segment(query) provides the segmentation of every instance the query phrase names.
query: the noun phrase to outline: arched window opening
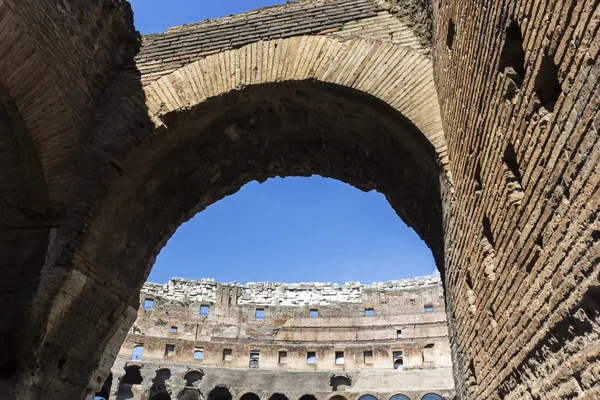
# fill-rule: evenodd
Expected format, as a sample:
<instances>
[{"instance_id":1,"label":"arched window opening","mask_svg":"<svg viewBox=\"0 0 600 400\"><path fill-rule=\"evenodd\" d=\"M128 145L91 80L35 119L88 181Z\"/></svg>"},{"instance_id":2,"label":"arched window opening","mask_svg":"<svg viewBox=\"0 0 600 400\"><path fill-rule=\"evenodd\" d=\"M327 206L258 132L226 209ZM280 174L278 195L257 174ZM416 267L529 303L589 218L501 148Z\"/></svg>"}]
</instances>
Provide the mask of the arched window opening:
<instances>
[{"instance_id":1,"label":"arched window opening","mask_svg":"<svg viewBox=\"0 0 600 400\"><path fill-rule=\"evenodd\" d=\"M394 369L398 370L402 370L403 368L403 352L401 351L394 351L393 354Z\"/></svg>"},{"instance_id":2,"label":"arched window opening","mask_svg":"<svg viewBox=\"0 0 600 400\"><path fill-rule=\"evenodd\" d=\"M359 400L379 400L374 395L368 394L362 395L364 396L359 397Z\"/></svg>"},{"instance_id":3,"label":"arched window opening","mask_svg":"<svg viewBox=\"0 0 600 400\"><path fill-rule=\"evenodd\" d=\"M433 355L434 348L434 344L428 344L426 345L425 345L422 351L422 355L423 363L430 364L434 363L434 353Z\"/></svg>"},{"instance_id":4,"label":"arched window opening","mask_svg":"<svg viewBox=\"0 0 600 400\"><path fill-rule=\"evenodd\" d=\"M126 367L125 368L125 374L121 380L122 385L123 384L130 384L132 385L141 384L143 380L143 378L141 374L141 367L139 366L128 366Z\"/></svg>"},{"instance_id":5,"label":"arched window opening","mask_svg":"<svg viewBox=\"0 0 600 400\"><path fill-rule=\"evenodd\" d=\"M433 393L429 393L425 395L420 399L423 400L443 400L443 399L440 395Z\"/></svg>"},{"instance_id":6,"label":"arched window opening","mask_svg":"<svg viewBox=\"0 0 600 400\"><path fill-rule=\"evenodd\" d=\"M187 373L184 377L186 381L186 386L193 387L198 387L203 377L203 373L199 371L195 370L192 370Z\"/></svg>"},{"instance_id":7,"label":"arched window opening","mask_svg":"<svg viewBox=\"0 0 600 400\"><path fill-rule=\"evenodd\" d=\"M135 345L132 352L132 360L142 360L143 352L143 345Z\"/></svg>"},{"instance_id":8,"label":"arched window opening","mask_svg":"<svg viewBox=\"0 0 600 400\"><path fill-rule=\"evenodd\" d=\"M334 395L336 396L332 396L329 400L347 400L344 396L338 395Z\"/></svg>"},{"instance_id":9,"label":"arched window opening","mask_svg":"<svg viewBox=\"0 0 600 400\"><path fill-rule=\"evenodd\" d=\"M299 400L317 400L317 398L315 396L311 395L307 395L309 394L301 396Z\"/></svg>"},{"instance_id":10,"label":"arched window opening","mask_svg":"<svg viewBox=\"0 0 600 400\"><path fill-rule=\"evenodd\" d=\"M259 361L260 355L259 351L255 350L254 350L250 352L249 361L249 368L254 369L258 369L259 367Z\"/></svg>"},{"instance_id":11,"label":"arched window opening","mask_svg":"<svg viewBox=\"0 0 600 400\"><path fill-rule=\"evenodd\" d=\"M388 400L409 400L411 399L407 396L403 394L396 394L389 398L391 399Z\"/></svg>"},{"instance_id":12,"label":"arched window opening","mask_svg":"<svg viewBox=\"0 0 600 400\"><path fill-rule=\"evenodd\" d=\"M208 400L232 400L232 396L229 390L225 387L216 387L209 393Z\"/></svg>"},{"instance_id":13,"label":"arched window opening","mask_svg":"<svg viewBox=\"0 0 600 400\"><path fill-rule=\"evenodd\" d=\"M203 357L203 353L204 353L202 348L196 348L194 351L193 358L197 360L201 360L205 357Z\"/></svg>"},{"instance_id":14,"label":"arched window opening","mask_svg":"<svg viewBox=\"0 0 600 400\"><path fill-rule=\"evenodd\" d=\"M157 393L161 392L166 391L166 381L171 378L171 372L168 368L164 368L156 371L156 375L153 379L153 385L151 389L151 393Z\"/></svg>"},{"instance_id":15,"label":"arched window opening","mask_svg":"<svg viewBox=\"0 0 600 400\"><path fill-rule=\"evenodd\" d=\"M245 393L245 394L241 396L240 400L260 400L259 396L254 393Z\"/></svg>"},{"instance_id":16,"label":"arched window opening","mask_svg":"<svg viewBox=\"0 0 600 400\"><path fill-rule=\"evenodd\" d=\"M270 400L288 400L288 398L284 395L280 393L276 393L272 395L271 395L269 399Z\"/></svg>"},{"instance_id":17,"label":"arched window opening","mask_svg":"<svg viewBox=\"0 0 600 400\"><path fill-rule=\"evenodd\" d=\"M331 378L330 386L331 386L333 391L337 391L341 389L345 389L351 387L351 380L348 376L344 375L335 375Z\"/></svg>"}]
</instances>

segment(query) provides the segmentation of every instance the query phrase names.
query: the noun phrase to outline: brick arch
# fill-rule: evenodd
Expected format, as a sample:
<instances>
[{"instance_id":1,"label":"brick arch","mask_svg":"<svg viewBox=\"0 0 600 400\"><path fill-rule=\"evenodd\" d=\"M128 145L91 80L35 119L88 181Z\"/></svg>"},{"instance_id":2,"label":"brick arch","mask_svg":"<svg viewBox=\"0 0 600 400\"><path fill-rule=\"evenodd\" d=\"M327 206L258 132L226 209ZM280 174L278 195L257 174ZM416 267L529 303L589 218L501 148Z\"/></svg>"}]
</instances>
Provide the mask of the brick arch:
<instances>
[{"instance_id":1,"label":"brick arch","mask_svg":"<svg viewBox=\"0 0 600 400\"><path fill-rule=\"evenodd\" d=\"M144 115L151 115L156 128L139 128L133 134L139 135L138 147L128 150L125 144L120 148L129 155L118 162L123 173L116 177L107 197L97 211L84 247L84 257L93 263L106 263L106 256L119 258L118 253L124 250L131 259L130 268L116 272L115 280L121 285L132 284L139 288L153 262L153 258L179 225L212 203L227 195L235 193L243 184L255 179L261 181L270 177L319 174L346 182L364 190L376 189L385 194L400 217L428 243L439 266L443 270L442 203L441 190L447 190L447 184L434 147L413 123L388 104L363 92L340 85L311 80L255 84L204 99L202 103L182 103L183 93L176 97L164 86L170 78L165 77L154 84L163 89L163 101L159 117L151 110L158 92L147 91L149 108ZM207 191L183 193L175 187L168 189L163 186L172 184L185 174L191 174L202 180ZM138 219L145 226L149 220L136 214L149 211L142 204L156 205L176 205L163 211L154 211L163 222L154 221L153 225L131 231ZM114 247L115 238L118 243L144 240L150 250ZM114 120L120 116L112 113L99 129L102 137L112 127L120 127ZM136 203L128 216L115 217L126 208L124 201ZM116 220L129 224L121 229L108 228ZM132 239L143 232L151 232L152 239ZM239 164L238 157L250 157L251 165ZM174 174L167 178L155 174L152 169L158 173L173 170ZM114 132L127 140L129 136L124 128ZM129 276L130 270L138 270L142 275ZM157 185L151 189L144 182L152 182ZM399 168L393 176L388 168ZM387 155L379 157L375 154L382 151ZM181 187L196 187L189 182ZM132 107L121 107L129 113ZM349 162L350 154L357 159ZM141 190L136 196L131 190ZM421 206L429 202L431 208ZM125 235L117 240L114 235ZM293 137L286 137L288 130Z\"/></svg>"},{"instance_id":2,"label":"brick arch","mask_svg":"<svg viewBox=\"0 0 600 400\"><path fill-rule=\"evenodd\" d=\"M95 296L94 302L105 305L103 311L112 313L114 332L101 338L109 341L100 357L110 357L112 349L122 341L120 325L129 326L138 307L138 293L159 251L179 225L219 199L234 193L247 182L277 176L303 176L318 174L343 181L363 190L375 189L385 194L397 214L428 243L442 272L444 262L443 217L451 203L445 199L449 192L449 184L439 152L417 124L433 133L435 124L418 118L416 108L405 108L414 121L380 98L339 81L332 71L325 75L334 83L315 79L289 80L260 83L250 76L249 84L227 86L212 73L204 81L206 88L199 83L200 75L189 75L201 67L202 61L189 65L140 89L109 112L99 107L104 116L92 134L94 141L90 146L94 155L82 169L104 177L93 190L98 196L93 204L85 199L91 218L74 250L72 261L76 270L95 271L93 279L86 279L83 290L80 275L71 279L78 287L70 302L81 303L89 292L108 298L101 301ZM319 36L321 44L329 43L331 51L361 44L376 52L383 48L370 41L346 41ZM202 88L214 90L221 95L205 95ZM210 60L218 60L234 52L225 52ZM405 80L409 83L416 76L406 73ZM299 39L294 43L311 43L312 39ZM431 104L422 108L438 107L434 96ZM172 91L178 84L181 90L175 97ZM81 185L90 182L83 172ZM91 191L82 185L79 194ZM369 62L365 62L362 71L368 70Z\"/></svg>"},{"instance_id":3,"label":"brick arch","mask_svg":"<svg viewBox=\"0 0 600 400\"><path fill-rule=\"evenodd\" d=\"M303 36L259 42L212 55L186 65L143 87L148 110L155 119L167 113L196 106L209 98L252 85L286 81L312 80L349 87L380 99L402 114L416 126L433 146L443 165L448 163L446 148L436 90L433 79L433 65L430 58L409 48L372 39L356 37L349 39L327 36Z\"/></svg>"}]
</instances>

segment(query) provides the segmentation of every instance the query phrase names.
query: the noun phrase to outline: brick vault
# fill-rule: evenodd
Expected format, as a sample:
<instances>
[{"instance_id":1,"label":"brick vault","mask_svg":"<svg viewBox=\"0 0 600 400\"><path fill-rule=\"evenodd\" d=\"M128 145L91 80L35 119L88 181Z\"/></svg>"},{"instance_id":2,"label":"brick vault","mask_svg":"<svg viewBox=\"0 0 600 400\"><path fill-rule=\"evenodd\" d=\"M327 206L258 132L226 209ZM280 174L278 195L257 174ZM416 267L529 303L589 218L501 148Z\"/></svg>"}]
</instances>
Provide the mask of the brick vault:
<instances>
[{"instance_id":1,"label":"brick vault","mask_svg":"<svg viewBox=\"0 0 600 400\"><path fill-rule=\"evenodd\" d=\"M600 7L597 1L537 0L468 0L308 0L172 29L142 38L134 30L130 5L124 0L0 0L0 395L4 399L89 399L102 385L138 309L140 290L158 251L181 223L249 181L278 176L319 174L383 193L401 218L429 245L442 274L457 397L467 399L508 399L597 398L599 394L600 211L599 134Z\"/></svg>"}]
</instances>

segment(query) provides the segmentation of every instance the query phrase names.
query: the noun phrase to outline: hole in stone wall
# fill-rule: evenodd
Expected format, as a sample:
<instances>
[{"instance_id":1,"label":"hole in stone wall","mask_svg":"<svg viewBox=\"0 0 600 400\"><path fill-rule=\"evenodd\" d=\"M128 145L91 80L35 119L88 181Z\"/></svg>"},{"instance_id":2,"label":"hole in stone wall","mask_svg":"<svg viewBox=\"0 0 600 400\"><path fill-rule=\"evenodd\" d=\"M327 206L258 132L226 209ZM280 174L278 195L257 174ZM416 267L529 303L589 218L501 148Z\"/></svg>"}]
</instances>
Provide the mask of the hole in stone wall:
<instances>
[{"instance_id":1,"label":"hole in stone wall","mask_svg":"<svg viewBox=\"0 0 600 400\"><path fill-rule=\"evenodd\" d=\"M466 274L466 279L465 277L466 283L468 288L471 289L473 288L473 284L470 272L467 269Z\"/></svg>"},{"instance_id":2,"label":"hole in stone wall","mask_svg":"<svg viewBox=\"0 0 600 400\"><path fill-rule=\"evenodd\" d=\"M121 383L126 384L140 384L143 382L143 378L141 374L141 367L137 366L129 366L125 367L125 372L126 372L121 381Z\"/></svg>"},{"instance_id":3,"label":"hole in stone wall","mask_svg":"<svg viewBox=\"0 0 600 400\"><path fill-rule=\"evenodd\" d=\"M474 173L475 185L475 189L476 193L480 193L482 190L481 166L481 164L479 160L477 160L477 161Z\"/></svg>"},{"instance_id":4,"label":"hole in stone wall","mask_svg":"<svg viewBox=\"0 0 600 400\"><path fill-rule=\"evenodd\" d=\"M452 49L454 39L455 35L455 25L452 19L450 19L448 25L447 41L446 42L448 49Z\"/></svg>"},{"instance_id":5,"label":"hole in stone wall","mask_svg":"<svg viewBox=\"0 0 600 400\"><path fill-rule=\"evenodd\" d=\"M280 393L275 393L268 399L271 400L288 400L288 398L284 395Z\"/></svg>"},{"instance_id":6,"label":"hole in stone wall","mask_svg":"<svg viewBox=\"0 0 600 400\"><path fill-rule=\"evenodd\" d=\"M591 235L593 240L595 241L599 241L600 239L600 230L593 230Z\"/></svg>"},{"instance_id":7,"label":"hole in stone wall","mask_svg":"<svg viewBox=\"0 0 600 400\"><path fill-rule=\"evenodd\" d=\"M184 377L186 381L186 386L194 386L194 387L198 386L203 377L203 375L200 371L196 371L192 370L187 373Z\"/></svg>"},{"instance_id":8,"label":"hole in stone wall","mask_svg":"<svg viewBox=\"0 0 600 400\"><path fill-rule=\"evenodd\" d=\"M495 245L493 235L491 228L491 223L488 217L484 216L482 224L483 232L485 238L490 245L493 246Z\"/></svg>"},{"instance_id":9,"label":"hole in stone wall","mask_svg":"<svg viewBox=\"0 0 600 400\"><path fill-rule=\"evenodd\" d=\"M600 314L600 286L594 286L587 290L582 300L582 307L588 319L595 322L598 318Z\"/></svg>"},{"instance_id":10,"label":"hole in stone wall","mask_svg":"<svg viewBox=\"0 0 600 400\"><path fill-rule=\"evenodd\" d=\"M482 224L483 235L482 242L483 247L482 251L484 258L482 263L484 271L489 281L495 281L495 263L496 265L495 256L495 246L493 234L491 230L491 224L489 218L486 216L484 216Z\"/></svg>"},{"instance_id":11,"label":"hole in stone wall","mask_svg":"<svg viewBox=\"0 0 600 400\"><path fill-rule=\"evenodd\" d=\"M562 89L558 77L559 70L552 57L547 55L544 55L534 83L534 91L540 104L539 105L549 112L553 111L555 103L562 92Z\"/></svg>"},{"instance_id":12,"label":"hole in stone wall","mask_svg":"<svg viewBox=\"0 0 600 400\"><path fill-rule=\"evenodd\" d=\"M506 100L512 100L518 92L522 86L525 74L525 53L523 47L523 39L521 30L519 25L516 21L511 19L510 23L506 30L506 36L500 58L499 68L499 72L503 74L507 79L508 87L505 96Z\"/></svg>"},{"instance_id":13,"label":"hole in stone wall","mask_svg":"<svg viewBox=\"0 0 600 400\"><path fill-rule=\"evenodd\" d=\"M348 376L340 375L336 375L331 378L330 383L331 388L332 386L332 391L337 391L344 390L347 388L351 387L351 381L349 377Z\"/></svg>"},{"instance_id":14,"label":"hole in stone wall","mask_svg":"<svg viewBox=\"0 0 600 400\"><path fill-rule=\"evenodd\" d=\"M503 158L505 173L505 179L507 187L509 200L509 204L520 204L521 201L524 195L524 191L521 182L522 179L517 160L516 152L513 145L509 143L504 152Z\"/></svg>"},{"instance_id":15,"label":"hole in stone wall","mask_svg":"<svg viewBox=\"0 0 600 400\"><path fill-rule=\"evenodd\" d=\"M475 370L474 363L473 359L471 359L469 363L469 367L470 377L472 377L475 385L477 383L477 379Z\"/></svg>"}]
</instances>

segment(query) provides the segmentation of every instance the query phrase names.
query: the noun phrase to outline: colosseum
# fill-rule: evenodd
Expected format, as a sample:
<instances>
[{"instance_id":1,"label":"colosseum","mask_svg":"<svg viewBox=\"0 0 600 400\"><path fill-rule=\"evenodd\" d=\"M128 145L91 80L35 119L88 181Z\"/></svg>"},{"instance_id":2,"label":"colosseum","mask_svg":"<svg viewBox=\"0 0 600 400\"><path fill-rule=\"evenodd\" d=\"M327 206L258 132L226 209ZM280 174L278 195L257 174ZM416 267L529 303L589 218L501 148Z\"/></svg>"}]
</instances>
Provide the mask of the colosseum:
<instances>
[{"instance_id":1,"label":"colosseum","mask_svg":"<svg viewBox=\"0 0 600 400\"><path fill-rule=\"evenodd\" d=\"M96 394L98 399L189 400L259 400L359 400L433 400L454 397L451 355L441 281L433 276L424 279L395 281L371 285L318 283L284 284L273 283L221 284L209 279L198 281L173 279L164 285L147 283L143 286L137 318L129 332L101 392Z\"/></svg>"},{"instance_id":2,"label":"colosseum","mask_svg":"<svg viewBox=\"0 0 600 400\"><path fill-rule=\"evenodd\" d=\"M249 182L275 177L320 175L384 194L395 212L429 245L441 276L456 399L499 400L600 399L600 2L589 0L305 0L172 28L157 34L141 36L134 27L132 9L126 0L0 0L0 399L92 399L102 388L120 351L126 357L140 334L127 334L138 314L141 290L160 250L182 223ZM291 319L275 319L287 307L265 307L262 325L252 321L251 304L234 303L241 316L230 316L216 299L207 318L174 303L173 316L181 319L172 335L149 322L166 308L156 295L156 310L140 313L137 324L149 339L142 356L140 397L150 384L181 388L184 365L199 366L189 385L211 399L244 395L228 365L241 365L240 374L265 374L279 367L274 352L287 351L288 377L305 376L317 398L331 388L324 376L351 380L342 396L356 397L360 388L380 384L371 394L382 398L406 383L407 396L418 397L431 385L432 394L452 394L445 378L435 382L401 377L449 371L436 352L445 347L442 336L427 353L416 329L398 342L366 321L395 320L382 304L369 305L366 287L361 302L347 304L349 317L337 327L355 340L327 342L329 316L337 319L333 306L323 306L317 319L304 319L300 305ZM364 378L377 372L366 368L355 363L362 332L374 334L372 362L391 369L390 352L402 351L403 369L390 381ZM288 378L286 388L268 379L261 390L247 391L257 396L297 396L303 380ZM208 323L197 335L206 359L194 361L187 323L207 319ZM182 362L168 379L159 373L165 354ZM435 369L417 368L415 364L432 354ZM252 349L260 368L247 373ZM217 336L232 352L218 355ZM335 352L343 352L344 368L335 365ZM363 307L374 309L375 317L359 316ZM441 299L431 314L422 318L440 317ZM215 394L204 389L227 380ZM308 352L315 352L316 364L306 364ZM238 302L246 289L236 287ZM310 345L301 340L315 334ZM245 341L251 332L256 342Z\"/></svg>"}]
</instances>

